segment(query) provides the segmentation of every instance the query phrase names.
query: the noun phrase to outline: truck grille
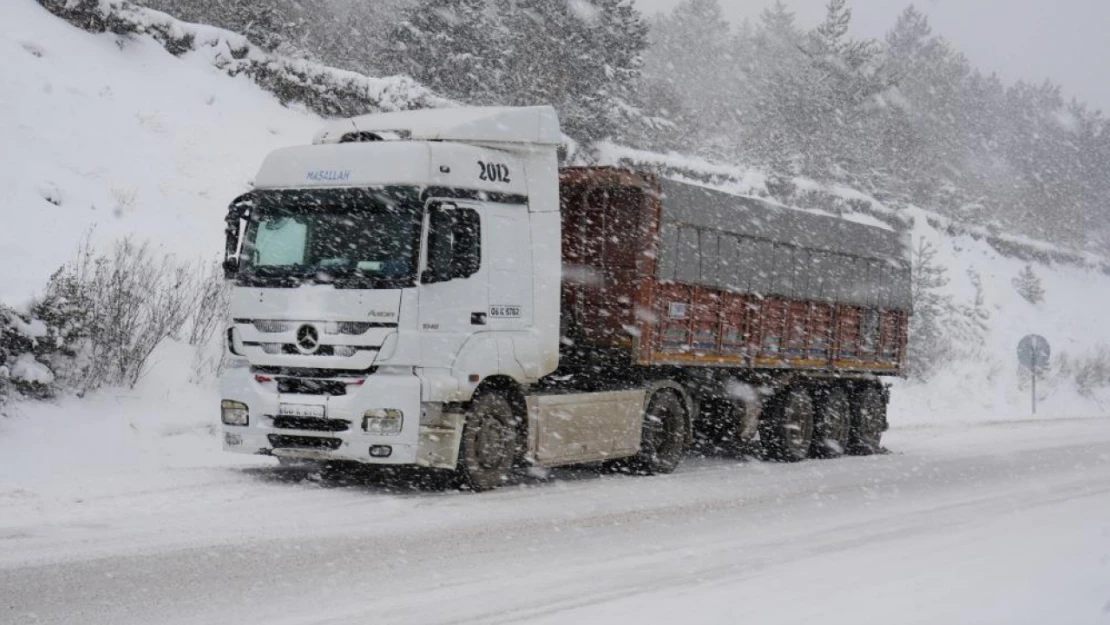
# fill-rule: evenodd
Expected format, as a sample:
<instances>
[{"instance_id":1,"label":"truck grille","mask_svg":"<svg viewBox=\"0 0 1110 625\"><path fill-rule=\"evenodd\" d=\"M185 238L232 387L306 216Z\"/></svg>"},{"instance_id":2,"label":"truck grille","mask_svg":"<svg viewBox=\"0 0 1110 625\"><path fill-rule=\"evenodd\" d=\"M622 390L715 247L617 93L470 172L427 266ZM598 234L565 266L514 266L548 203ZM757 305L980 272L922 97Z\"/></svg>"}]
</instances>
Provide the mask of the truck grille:
<instances>
[{"instance_id":1,"label":"truck grille","mask_svg":"<svg viewBox=\"0 0 1110 625\"><path fill-rule=\"evenodd\" d=\"M339 448L342 443L340 439L309 436L298 436L270 434L268 438L271 445L274 449L290 448L307 449L321 449L334 450Z\"/></svg>"},{"instance_id":2,"label":"truck grille","mask_svg":"<svg viewBox=\"0 0 1110 625\"><path fill-rule=\"evenodd\" d=\"M337 432L346 431L350 429L351 422L347 420L312 417L277 416L272 419L273 427L281 429L287 429L332 432Z\"/></svg>"},{"instance_id":3,"label":"truck grille","mask_svg":"<svg viewBox=\"0 0 1110 625\"><path fill-rule=\"evenodd\" d=\"M372 328L392 328L397 327L396 323L343 321L339 322L316 322L324 334L334 334L356 336L364 334ZM237 319L233 322L253 325L258 332L266 334L291 332L301 325L308 322L258 319Z\"/></svg>"},{"instance_id":4,"label":"truck grille","mask_svg":"<svg viewBox=\"0 0 1110 625\"><path fill-rule=\"evenodd\" d=\"M291 377L279 377L277 380L279 393L288 394L321 395L339 396L346 395L346 383L342 381L330 380L297 378Z\"/></svg>"}]
</instances>

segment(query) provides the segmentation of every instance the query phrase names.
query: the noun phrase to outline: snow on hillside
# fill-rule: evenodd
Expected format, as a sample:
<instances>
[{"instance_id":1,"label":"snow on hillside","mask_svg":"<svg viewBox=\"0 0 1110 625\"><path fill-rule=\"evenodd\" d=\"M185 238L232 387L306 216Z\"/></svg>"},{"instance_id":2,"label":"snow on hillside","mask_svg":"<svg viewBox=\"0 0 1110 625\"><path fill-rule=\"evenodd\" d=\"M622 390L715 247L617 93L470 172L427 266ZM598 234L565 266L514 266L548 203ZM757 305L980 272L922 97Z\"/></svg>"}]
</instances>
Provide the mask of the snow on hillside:
<instances>
[{"instance_id":1,"label":"snow on hillside","mask_svg":"<svg viewBox=\"0 0 1110 625\"><path fill-rule=\"evenodd\" d=\"M166 250L190 257L215 258L222 245L222 219L228 201L246 189L263 153L277 147L304 142L320 122L317 117L286 108L245 77L229 78L195 55L176 58L148 38L140 37L121 42L116 37L86 33L55 17L31 0L0 2L0 42L0 116L4 148L0 155L0 184L6 191L0 210L7 227L0 228L0 257L18 260L18 271L5 271L0 278L0 301L18 305L40 290L50 275L74 254L81 235L95 225L95 240L104 243L129 235L150 240Z\"/></svg>"},{"instance_id":2,"label":"snow on hillside","mask_svg":"<svg viewBox=\"0 0 1110 625\"><path fill-rule=\"evenodd\" d=\"M1038 388L1038 416L1105 416L1110 408L1110 393L1100 388L1085 396L1077 390L1073 379L1060 370L1061 354L1071 361L1094 358L1110 344L1110 327L1106 324L1104 311L1110 303L1110 277L1099 267L1059 263L1031 265L1045 289L1044 301L1033 305L1021 296L1011 283L1028 263L1002 254L982 240L969 235L947 236L928 224L932 216L918 208L907 210L914 223L913 241L926 240L938 249L938 262L947 268L948 285L943 289L955 303L973 307L979 297L988 316L981 346L976 346L946 366L940 366L928 384L899 381L892 395L891 418L897 421L931 422L1005 418L1031 414L1031 391L1028 381L1020 379L1016 347L1023 336L1033 333L1046 337L1053 350L1053 366Z\"/></svg>"}]
</instances>

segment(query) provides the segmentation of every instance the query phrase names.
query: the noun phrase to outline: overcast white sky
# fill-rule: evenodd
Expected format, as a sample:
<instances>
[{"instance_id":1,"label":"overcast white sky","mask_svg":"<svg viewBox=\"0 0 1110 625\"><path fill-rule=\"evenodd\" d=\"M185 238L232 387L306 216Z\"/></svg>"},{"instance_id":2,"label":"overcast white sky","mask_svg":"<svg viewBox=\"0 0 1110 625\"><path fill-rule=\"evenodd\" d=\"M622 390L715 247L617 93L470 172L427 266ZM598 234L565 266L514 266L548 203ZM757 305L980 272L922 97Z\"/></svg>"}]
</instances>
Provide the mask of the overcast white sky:
<instances>
[{"instance_id":1,"label":"overcast white sky","mask_svg":"<svg viewBox=\"0 0 1110 625\"><path fill-rule=\"evenodd\" d=\"M1020 78L1035 82L1048 78L1063 86L1067 97L1074 96L1110 114L1110 0L917 0L914 5L929 16L934 32L945 37L969 58L973 65L985 71L996 71L1009 82ZM898 14L909 4L911 0L848 0L853 12L854 34L858 37L880 38L892 26ZM736 23L747 17L755 18L772 0L719 0L727 15ZM784 0L796 13L803 27L814 26L823 17L826 0ZM634 0L645 14L671 10L681 0Z\"/></svg>"}]
</instances>

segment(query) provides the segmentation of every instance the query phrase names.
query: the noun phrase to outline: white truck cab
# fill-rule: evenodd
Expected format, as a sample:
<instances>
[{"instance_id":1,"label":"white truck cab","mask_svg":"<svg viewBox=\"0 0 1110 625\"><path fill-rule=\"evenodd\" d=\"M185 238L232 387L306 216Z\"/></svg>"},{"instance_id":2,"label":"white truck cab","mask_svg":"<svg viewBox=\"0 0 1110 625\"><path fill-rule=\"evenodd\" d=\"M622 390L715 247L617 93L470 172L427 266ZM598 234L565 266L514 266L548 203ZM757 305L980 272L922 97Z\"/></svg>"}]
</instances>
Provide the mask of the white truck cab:
<instances>
[{"instance_id":1,"label":"white truck cab","mask_svg":"<svg viewBox=\"0 0 1110 625\"><path fill-rule=\"evenodd\" d=\"M224 446L229 451L287 457L456 468L465 418L461 408L482 384L530 385L557 368L559 343L560 236L557 147L562 140L555 111L549 107L426 110L365 116L329 124L310 145L277 150L265 159L250 192L234 200L228 214L226 273L233 283L228 341L233 363L222 379Z\"/></svg>"}]
</instances>

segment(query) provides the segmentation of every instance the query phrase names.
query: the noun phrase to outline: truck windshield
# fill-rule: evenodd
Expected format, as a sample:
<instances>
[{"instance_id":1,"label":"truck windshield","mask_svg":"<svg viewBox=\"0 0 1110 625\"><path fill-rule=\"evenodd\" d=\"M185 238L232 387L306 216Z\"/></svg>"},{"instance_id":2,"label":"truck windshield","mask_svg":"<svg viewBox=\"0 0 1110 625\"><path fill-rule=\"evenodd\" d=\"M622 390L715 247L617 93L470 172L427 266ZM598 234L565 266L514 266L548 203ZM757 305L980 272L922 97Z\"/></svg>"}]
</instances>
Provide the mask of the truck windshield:
<instances>
[{"instance_id":1,"label":"truck windshield","mask_svg":"<svg viewBox=\"0 0 1110 625\"><path fill-rule=\"evenodd\" d=\"M241 250L240 282L247 286L292 287L307 282L332 284L339 288L398 288L415 285L422 209L417 189L395 188L298 191L261 191L250 216Z\"/></svg>"}]
</instances>

